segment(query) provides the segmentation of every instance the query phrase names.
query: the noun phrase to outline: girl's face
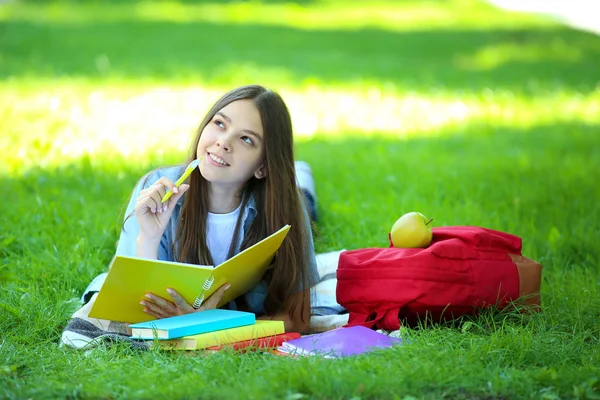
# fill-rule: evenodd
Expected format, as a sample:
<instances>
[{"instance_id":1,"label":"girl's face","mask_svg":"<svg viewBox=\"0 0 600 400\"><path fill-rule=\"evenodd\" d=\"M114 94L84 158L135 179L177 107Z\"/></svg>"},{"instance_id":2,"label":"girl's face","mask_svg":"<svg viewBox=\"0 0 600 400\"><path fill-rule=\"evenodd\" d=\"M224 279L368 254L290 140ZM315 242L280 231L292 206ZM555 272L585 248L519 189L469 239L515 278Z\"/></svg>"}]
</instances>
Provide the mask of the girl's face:
<instances>
[{"instance_id":1,"label":"girl's face","mask_svg":"<svg viewBox=\"0 0 600 400\"><path fill-rule=\"evenodd\" d=\"M264 133L259 112L252 100L245 99L235 101L229 104L216 113L212 119L203 130L197 148L197 157L202 159L199 166L202 176L210 183L240 188L253 176L260 178L265 177L264 160Z\"/></svg>"}]
</instances>

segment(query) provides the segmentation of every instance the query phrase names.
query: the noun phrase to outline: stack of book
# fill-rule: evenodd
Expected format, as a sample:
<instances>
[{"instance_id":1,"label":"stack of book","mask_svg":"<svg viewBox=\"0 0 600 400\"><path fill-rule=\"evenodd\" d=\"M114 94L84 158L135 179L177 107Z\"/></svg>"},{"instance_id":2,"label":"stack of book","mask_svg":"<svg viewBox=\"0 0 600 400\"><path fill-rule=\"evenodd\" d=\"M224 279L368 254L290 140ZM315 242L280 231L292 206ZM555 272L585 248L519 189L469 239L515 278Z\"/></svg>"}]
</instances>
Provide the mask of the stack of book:
<instances>
[{"instance_id":1,"label":"stack of book","mask_svg":"<svg viewBox=\"0 0 600 400\"><path fill-rule=\"evenodd\" d=\"M222 309L212 309L173 317L144 322L130 325L133 339L150 341L151 345L157 344L163 348L177 350L196 350L200 349L217 350L227 347L242 351L253 349L275 349L286 341L299 338L301 334L292 332L285 333L283 321L267 320L256 320L254 313Z\"/></svg>"},{"instance_id":2,"label":"stack of book","mask_svg":"<svg viewBox=\"0 0 600 400\"><path fill-rule=\"evenodd\" d=\"M148 292L158 296L165 295L166 288L174 288L188 304L199 305L225 283L231 286L224 294L216 307L221 307L255 287L259 284L290 229L287 224L276 232L217 266L191 264L116 255L111 262L107 276L89 313L88 317L128 323L135 339L151 341L167 348L191 350L208 348L217 349L227 345L238 349L264 347L275 348L287 340L299 337L298 333L284 333L283 321L257 321L253 313L222 309L209 310L158 320L144 312L140 302Z\"/></svg>"}]
</instances>

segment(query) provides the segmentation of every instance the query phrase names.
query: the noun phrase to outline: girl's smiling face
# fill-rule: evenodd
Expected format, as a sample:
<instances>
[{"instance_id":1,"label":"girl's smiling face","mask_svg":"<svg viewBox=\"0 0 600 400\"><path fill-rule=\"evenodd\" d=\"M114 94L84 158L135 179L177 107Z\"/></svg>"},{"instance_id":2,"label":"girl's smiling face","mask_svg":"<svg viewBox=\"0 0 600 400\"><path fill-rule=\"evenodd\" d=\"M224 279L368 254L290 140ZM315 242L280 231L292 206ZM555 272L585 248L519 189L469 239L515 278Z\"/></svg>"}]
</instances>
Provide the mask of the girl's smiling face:
<instances>
[{"instance_id":1,"label":"girl's smiling face","mask_svg":"<svg viewBox=\"0 0 600 400\"><path fill-rule=\"evenodd\" d=\"M265 177L264 160L264 136L263 127L259 111L252 100L245 99L232 102L217 112L203 130L196 151L198 158L202 157L199 167L203 177L211 183L240 188L253 176L260 178Z\"/></svg>"}]
</instances>

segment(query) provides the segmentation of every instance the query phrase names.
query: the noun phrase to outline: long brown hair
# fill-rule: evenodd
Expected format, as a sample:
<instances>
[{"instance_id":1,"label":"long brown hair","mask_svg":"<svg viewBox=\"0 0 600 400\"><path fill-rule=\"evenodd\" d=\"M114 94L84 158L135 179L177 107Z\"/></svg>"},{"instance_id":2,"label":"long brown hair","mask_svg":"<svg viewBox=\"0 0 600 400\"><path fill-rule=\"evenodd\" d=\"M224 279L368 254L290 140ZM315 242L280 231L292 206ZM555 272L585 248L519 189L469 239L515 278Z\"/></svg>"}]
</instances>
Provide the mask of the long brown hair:
<instances>
[{"instance_id":1,"label":"long brown hair","mask_svg":"<svg viewBox=\"0 0 600 400\"><path fill-rule=\"evenodd\" d=\"M260 114L264 135L263 142L267 175L264 179L250 178L243 189L242 211L251 196L256 200L257 214L241 243L241 250L249 247L288 224L292 226L265 276L269 286L264 305L267 314L272 315L282 310L285 301L290 295L309 288L314 284L312 275L308 268L309 260L304 248L310 234L306 228L304 207L296 183L294 164L293 135L290 114L282 98L276 93L256 84L237 88L227 93L215 103L197 129L187 163L198 157L196 151L202 132L218 111L236 100L247 99L253 100ZM199 264L212 265L212 259L206 243L206 223L208 211L208 184L197 168L190 177L190 187L184 198L180 220L178 224L174 252L178 261ZM237 220L232 243L229 250L229 258L234 255L242 223L243 211ZM290 318L295 311L295 304L290 311Z\"/></svg>"}]
</instances>

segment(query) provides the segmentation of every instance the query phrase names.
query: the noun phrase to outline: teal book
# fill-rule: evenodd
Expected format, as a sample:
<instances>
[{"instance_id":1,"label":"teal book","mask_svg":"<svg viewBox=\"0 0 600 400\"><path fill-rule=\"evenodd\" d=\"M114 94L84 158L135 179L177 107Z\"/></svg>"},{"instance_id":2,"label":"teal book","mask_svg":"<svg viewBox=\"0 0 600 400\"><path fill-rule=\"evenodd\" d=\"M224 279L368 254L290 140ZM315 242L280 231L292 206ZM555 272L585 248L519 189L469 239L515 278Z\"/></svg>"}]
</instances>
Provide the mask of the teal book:
<instances>
[{"instance_id":1,"label":"teal book","mask_svg":"<svg viewBox=\"0 0 600 400\"><path fill-rule=\"evenodd\" d=\"M143 322L129 325L132 331L132 339L140 339L172 339L233 328L255 324L256 321L254 313L240 311L221 309L213 309L166 318Z\"/></svg>"}]
</instances>

